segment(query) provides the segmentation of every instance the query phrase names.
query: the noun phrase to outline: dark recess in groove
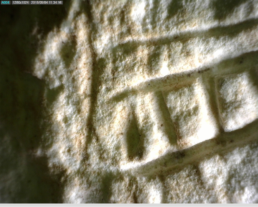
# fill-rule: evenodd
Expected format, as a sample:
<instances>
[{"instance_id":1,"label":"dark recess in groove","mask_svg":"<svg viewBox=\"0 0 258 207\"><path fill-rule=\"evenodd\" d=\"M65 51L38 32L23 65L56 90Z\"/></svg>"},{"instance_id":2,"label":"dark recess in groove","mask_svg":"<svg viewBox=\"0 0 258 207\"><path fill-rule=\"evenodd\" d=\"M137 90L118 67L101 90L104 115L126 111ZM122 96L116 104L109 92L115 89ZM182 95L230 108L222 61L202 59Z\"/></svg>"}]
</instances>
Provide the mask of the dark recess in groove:
<instances>
[{"instance_id":1,"label":"dark recess in groove","mask_svg":"<svg viewBox=\"0 0 258 207\"><path fill-rule=\"evenodd\" d=\"M105 60L102 58L97 60L95 51L93 45L92 38L93 40L93 34L95 30L95 26L92 15L92 8L91 1L89 0L85 0L87 1L83 1L82 5L83 7L83 11L87 17L88 19L90 31L88 42L89 42L89 46L88 47L90 51L92 58L92 75L91 80L92 82L90 96L91 94L90 104L89 115L87 119L88 130L89 132L87 137L86 138L86 146L85 153L88 155L84 156L88 158L91 156L87 154L89 146L94 138L96 138L97 142L99 141L97 133L93 123L94 123L94 115L95 113L97 100L99 91L98 86L100 84L101 80L100 78L104 71L105 65Z\"/></svg>"},{"instance_id":2,"label":"dark recess in groove","mask_svg":"<svg viewBox=\"0 0 258 207\"><path fill-rule=\"evenodd\" d=\"M129 160L133 160L135 159L139 160L142 159L144 152L144 137L139 131L137 121L134 112L132 112L131 116L129 119L129 121L126 135L126 139L127 155Z\"/></svg>"},{"instance_id":3,"label":"dark recess in groove","mask_svg":"<svg viewBox=\"0 0 258 207\"><path fill-rule=\"evenodd\" d=\"M164 120L162 123L163 124L159 127L165 128L164 129L165 134L168 136L169 141L171 145L177 145L177 136L175 132L174 125L171 119L170 114L170 113L165 102L163 94L159 91L160 92L155 92L155 94L157 98L156 100L157 100L159 108L159 112L163 115L161 115Z\"/></svg>"},{"instance_id":4,"label":"dark recess in groove","mask_svg":"<svg viewBox=\"0 0 258 207\"><path fill-rule=\"evenodd\" d=\"M226 0L228 1L222 0L215 0L211 1L211 2L215 12L214 13L214 18L218 20L223 20L227 18L227 16L228 16L234 12L234 8L235 9L242 4L243 4L248 1L246 0ZM250 5L248 6L250 7L249 12L253 11L252 10L252 6Z\"/></svg>"},{"instance_id":5,"label":"dark recess in groove","mask_svg":"<svg viewBox=\"0 0 258 207\"><path fill-rule=\"evenodd\" d=\"M216 86L215 82L214 77L205 77L203 74L203 79L204 85L207 87L204 87L205 93L206 91L208 95L207 100L208 98L208 105L210 110L211 108L211 112L214 117L216 124L218 128L218 133L223 133L224 131L222 127L222 123L220 121L218 105L216 91Z\"/></svg>"}]
</instances>

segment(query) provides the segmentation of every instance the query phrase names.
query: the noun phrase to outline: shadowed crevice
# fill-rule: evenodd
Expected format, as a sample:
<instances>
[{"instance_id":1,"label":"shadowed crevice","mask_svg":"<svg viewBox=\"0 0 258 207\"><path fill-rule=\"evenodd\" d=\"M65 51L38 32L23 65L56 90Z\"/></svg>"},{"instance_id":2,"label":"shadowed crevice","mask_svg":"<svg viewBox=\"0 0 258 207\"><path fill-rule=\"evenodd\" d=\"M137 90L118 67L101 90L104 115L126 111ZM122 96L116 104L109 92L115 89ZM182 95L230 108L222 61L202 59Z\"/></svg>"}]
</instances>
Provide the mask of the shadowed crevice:
<instances>
[{"instance_id":1,"label":"shadowed crevice","mask_svg":"<svg viewBox=\"0 0 258 207\"><path fill-rule=\"evenodd\" d=\"M109 203L110 201L110 199L112 195L111 191L112 193L112 184L115 178L116 178L115 174L111 173L113 172L108 172L102 177L101 192L100 199L100 203Z\"/></svg>"},{"instance_id":2,"label":"shadowed crevice","mask_svg":"<svg viewBox=\"0 0 258 207\"><path fill-rule=\"evenodd\" d=\"M89 36L88 40L89 44L88 47L90 51L91 55L92 63L91 69L92 67L91 86L91 90L90 94L91 98L90 101L89 114L86 122L88 130L88 134L86 138L86 147L85 151L86 155L85 157L88 158L91 156L87 154L89 146L94 138L95 138L97 142L99 141L95 126L94 125L94 115L96 111L97 100L99 92L99 86L101 82L101 76L103 73L105 68L106 62L104 58L97 59L97 55L94 49L93 42L92 40L94 35L95 27L94 20L92 16L92 2L89 0L87 0L82 3L83 8L83 12L84 12L87 18L89 23L88 28L90 28Z\"/></svg>"},{"instance_id":3,"label":"shadowed crevice","mask_svg":"<svg viewBox=\"0 0 258 207\"><path fill-rule=\"evenodd\" d=\"M63 6L54 7L42 6L18 6L0 7L0 39L1 43L0 52L0 132L1 149L0 152L1 160L0 164L1 168L0 173L1 179L0 202L19 203L49 203L62 202L63 190L63 185L61 180L64 175L62 170L57 173L50 172L47 157L42 155L38 156L36 152L40 148L44 148L45 143L44 136L48 127L43 122L46 118L46 108L44 102L46 83L30 73L34 70L35 59L45 45L43 41L49 33L56 27L58 28L66 17L70 6L70 1L66 1ZM51 99L55 99L55 95Z\"/></svg>"},{"instance_id":4,"label":"shadowed crevice","mask_svg":"<svg viewBox=\"0 0 258 207\"><path fill-rule=\"evenodd\" d=\"M169 203L167 199L169 194L168 190L167 189L165 180L166 180L165 176L164 175L160 175L158 176L161 183L161 193L162 191L161 195L162 193L161 198L161 203Z\"/></svg>"},{"instance_id":5,"label":"shadowed crevice","mask_svg":"<svg viewBox=\"0 0 258 207\"><path fill-rule=\"evenodd\" d=\"M168 5L167 10L168 15L167 18L171 18L175 16L176 15L178 15L178 11L182 10L183 6L182 1L180 0L172 0L170 4Z\"/></svg>"},{"instance_id":6,"label":"shadowed crevice","mask_svg":"<svg viewBox=\"0 0 258 207\"><path fill-rule=\"evenodd\" d=\"M63 44L60 51L60 55L62 58L65 64L66 68L70 68L69 67L71 64L73 60L77 50L76 43L76 39L74 38L72 38L72 40L65 43L63 43Z\"/></svg>"},{"instance_id":7,"label":"shadowed crevice","mask_svg":"<svg viewBox=\"0 0 258 207\"><path fill-rule=\"evenodd\" d=\"M63 173L54 175L49 171L48 164L48 159L45 155L40 157L36 155L37 150L43 146L45 142L42 138L45 132L45 126L41 124L45 117L45 110L43 102L45 83L29 74L16 72L16 76L12 74L12 70L6 70L3 76L0 79L0 121L1 125L0 129L1 151L0 149L1 163L1 169L0 174L2 179L4 179L2 187L0 191L2 196L0 202L25 203L49 203L62 202L63 187L61 181ZM14 65L13 70L18 69Z\"/></svg>"},{"instance_id":8,"label":"shadowed crevice","mask_svg":"<svg viewBox=\"0 0 258 207\"><path fill-rule=\"evenodd\" d=\"M159 108L159 112L161 113L161 116L163 120L160 127L164 130L165 134L167 135L169 140L168 140L171 145L176 145L177 143L177 136L175 132L174 125L170 115L170 113L165 102L162 92L155 92L155 94L157 98L156 100L157 100Z\"/></svg>"},{"instance_id":9,"label":"shadowed crevice","mask_svg":"<svg viewBox=\"0 0 258 207\"><path fill-rule=\"evenodd\" d=\"M139 160L142 159L144 152L144 136L139 132L138 125L134 112L133 111L131 118L130 116L129 121L126 135L126 139L127 155L129 160L133 160L135 159Z\"/></svg>"},{"instance_id":10,"label":"shadowed crevice","mask_svg":"<svg viewBox=\"0 0 258 207\"><path fill-rule=\"evenodd\" d=\"M215 11L214 16L215 19L219 20L223 20L225 19L234 12L235 9L242 4L243 4L248 1L246 0L213 0L212 3L212 7L213 7ZM252 10L250 6L250 11Z\"/></svg>"},{"instance_id":11,"label":"shadowed crevice","mask_svg":"<svg viewBox=\"0 0 258 207\"><path fill-rule=\"evenodd\" d=\"M48 88L46 90L47 105L50 105L54 103L54 102L57 98L60 93L64 90L64 86L62 85L61 85L57 87L52 89Z\"/></svg>"}]
</instances>

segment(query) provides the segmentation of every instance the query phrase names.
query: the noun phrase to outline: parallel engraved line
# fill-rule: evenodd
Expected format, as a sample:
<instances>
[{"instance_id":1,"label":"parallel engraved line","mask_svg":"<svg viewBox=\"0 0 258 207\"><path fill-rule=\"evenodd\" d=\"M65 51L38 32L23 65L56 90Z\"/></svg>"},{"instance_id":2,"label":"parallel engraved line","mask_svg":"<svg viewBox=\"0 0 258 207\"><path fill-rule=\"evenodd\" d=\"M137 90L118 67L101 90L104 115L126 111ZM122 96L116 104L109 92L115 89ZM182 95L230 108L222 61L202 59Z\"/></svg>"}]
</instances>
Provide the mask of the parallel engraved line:
<instances>
[{"instance_id":1,"label":"parallel engraved line","mask_svg":"<svg viewBox=\"0 0 258 207\"><path fill-rule=\"evenodd\" d=\"M252 18L239 22L238 22L234 24L222 25L218 25L208 28L196 30L189 30L180 32L170 35L166 35L157 37L149 38L134 38L131 40L120 42L115 46L111 50L115 50L122 45L132 44L139 45L148 44L153 43L151 44L156 44L158 43L159 45L166 44L169 42L174 41L180 41L195 37L208 38L214 37L215 38L221 36L230 35L234 35L243 31L250 29L258 25L258 19L256 18Z\"/></svg>"},{"instance_id":2,"label":"parallel engraved line","mask_svg":"<svg viewBox=\"0 0 258 207\"><path fill-rule=\"evenodd\" d=\"M258 141L258 131L256 130L258 126L258 119L252 123L241 129L232 132L224 133L219 135L215 138L210 140L205 141L190 148L175 152L169 152L161 157L140 166L126 170L127 171L133 174L142 176L146 176L159 173L163 171L172 170L176 168L179 168L191 163L192 164L217 153L221 153L249 143L253 141Z\"/></svg>"}]
</instances>

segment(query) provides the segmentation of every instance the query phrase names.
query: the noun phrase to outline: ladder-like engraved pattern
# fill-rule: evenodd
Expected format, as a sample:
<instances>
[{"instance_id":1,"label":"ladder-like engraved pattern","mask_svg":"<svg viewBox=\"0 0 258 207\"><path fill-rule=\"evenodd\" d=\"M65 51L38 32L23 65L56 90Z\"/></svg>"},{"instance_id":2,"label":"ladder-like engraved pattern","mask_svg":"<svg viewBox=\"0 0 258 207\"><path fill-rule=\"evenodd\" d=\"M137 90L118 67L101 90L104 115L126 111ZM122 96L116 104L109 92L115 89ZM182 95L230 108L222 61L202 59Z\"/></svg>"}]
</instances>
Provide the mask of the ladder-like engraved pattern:
<instances>
[{"instance_id":1,"label":"ladder-like engraved pattern","mask_svg":"<svg viewBox=\"0 0 258 207\"><path fill-rule=\"evenodd\" d=\"M243 67L238 69L236 74L230 73L230 69L224 71L210 68L199 69L189 73L173 74L164 77L152 79L138 84L119 93L111 97L111 100L116 101L127 100L130 110L127 121L129 127L126 127L124 147L127 159L120 163L121 170L128 170L133 173L140 175L148 175L168 169L179 167L185 164L193 162L212 152L216 153L223 149L227 150L242 143L244 141L234 136L239 133L246 137L246 142L255 139L255 133L254 129L257 123L258 113L258 103L257 76L252 69L244 69ZM214 107L219 111L218 116L214 116ZM215 94L211 93L211 88L214 88ZM247 132L250 127L252 133ZM225 143L222 145L217 143Z\"/></svg>"},{"instance_id":2,"label":"ladder-like engraved pattern","mask_svg":"<svg viewBox=\"0 0 258 207\"><path fill-rule=\"evenodd\" d=\"M251 77L251 74L247 72L242 72L244 73L235 74L217 78L216 82L217 88L218 104L221 121L225 131L232 131L243 127L258 118L258 91Z\"/></svg>"}]
</instances>

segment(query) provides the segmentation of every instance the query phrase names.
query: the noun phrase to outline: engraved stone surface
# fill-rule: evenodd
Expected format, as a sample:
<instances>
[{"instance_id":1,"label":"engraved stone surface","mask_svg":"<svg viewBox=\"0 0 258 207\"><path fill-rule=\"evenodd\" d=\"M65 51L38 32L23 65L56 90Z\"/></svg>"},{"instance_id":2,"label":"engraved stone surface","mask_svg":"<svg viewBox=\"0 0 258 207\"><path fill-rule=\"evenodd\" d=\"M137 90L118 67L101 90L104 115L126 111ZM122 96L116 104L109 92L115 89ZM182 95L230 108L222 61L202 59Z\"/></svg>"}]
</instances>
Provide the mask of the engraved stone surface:
<instances>
[{"instance_id":1,"label":"engraved stone surface","mask_svg":"<svg viewBox=\"0 0 258 207\"><path fill-rule=\"evenodd\" d=\"M222 121L225 131L231 131L236 129L241 128L257 119L258 117L258 98L257 79L252 80L250 73L245 72L245 73L236 74L221 78L217 81L218 93L218 97L220 108L220 113Z\"/></svg>"},{"instance_id":2,"label":"engraved stone surface","mask_svg":"<svg viewBox=\"0 0 258 207\"><path fill-rule=\"evenodd\" d=\"M258 2L254 0L236 0L232 1L216 0L199 1L191 0L152 0L113 1L69 0L61 7L22 7L10 7L4 11L0 7L0 33L1 41L8 32L8 38L1 43L0 56L0 135L1 141L0 152L1 162L0 202L127 203L228 203L232 202L249 203L258 203L258 185L256 181L258 174L258 69Z\"/></svg>"},{"instance_id":3,"label":"engraved stone surface","mask_svg":"<svg viewBox=\"0 0 258 207\"><path fill-rule=\"evenodd\" d=\"M213 118L209 108L207 105L207 99L203 90L200 80L197 80L189 86L182 87L176 91L166 92L164 93L167 105L177 132L178 145L188 147L211 138L215 137L216 133L217 133L216 124L213 123Z\"/></svg>"}]
</instances>

